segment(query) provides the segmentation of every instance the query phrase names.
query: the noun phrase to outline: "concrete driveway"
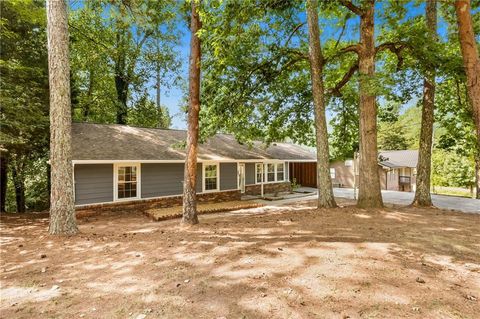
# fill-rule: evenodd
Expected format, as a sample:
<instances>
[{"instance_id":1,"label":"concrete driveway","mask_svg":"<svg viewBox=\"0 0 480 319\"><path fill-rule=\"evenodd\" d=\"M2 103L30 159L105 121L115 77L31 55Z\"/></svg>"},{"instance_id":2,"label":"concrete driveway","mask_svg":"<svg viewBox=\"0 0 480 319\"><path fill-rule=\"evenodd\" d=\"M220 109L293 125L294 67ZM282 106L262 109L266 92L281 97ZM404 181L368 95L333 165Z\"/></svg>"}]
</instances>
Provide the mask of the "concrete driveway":
<instances>
[{"instance_id":1,"label":"concrete driveway","mask_svg":"<svg viewBox=\"0 0 480 319\"><path fill-rule=\"evenodd\" d=\"M451 209L471 213L480 213L480 200L453 196L437 195L432 194L433 203L436 207L444 209ZM385 203L401 205L410 205L414 197L414 192L408 192L390 191L382 190L382 196ZM353 199L353 189L349 188L334 188L334 196Z\"/></svg>"}]
</instances>

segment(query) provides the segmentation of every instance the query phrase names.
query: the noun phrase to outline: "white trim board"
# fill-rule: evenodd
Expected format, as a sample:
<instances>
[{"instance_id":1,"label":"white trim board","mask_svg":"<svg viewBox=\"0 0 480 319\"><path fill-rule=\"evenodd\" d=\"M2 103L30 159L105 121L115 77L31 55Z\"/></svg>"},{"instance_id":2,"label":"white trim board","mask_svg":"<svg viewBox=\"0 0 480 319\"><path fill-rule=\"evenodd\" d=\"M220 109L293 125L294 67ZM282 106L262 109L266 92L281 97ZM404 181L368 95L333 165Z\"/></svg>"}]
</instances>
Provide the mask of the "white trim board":
<instances>
[{"instance_id":1,"label":"white trim board","mask_svg":"<svg viewBox=\"0 0 480 319\"><path fill-rule=\"evenodd\" d=\"M215 162L211 161L213 162L203 162L202 165L202 193L207 193L216 192L220 191L220 166L219 162ZM205 170L206 166L212 166L215 165L217 174L216 175L216 189L208 190L205 189Z\"/></svg>"},{"instance_id":2,"label":"white trim board","mask_svg":"<svg viewBox=\"0 0 480 319\"><path fill-rule=\"evenodd\" d=\"M255 166L255 180L254 180L256 185L264 184L279 183L283 182L288 181L286 174L286 167L289 163L285 161L267 161L265 162L257 162ZM268 165L273 163L274 167L274 180L272 181L268 181ZM283 180L278 180L278 164L283 164ZM262 179L261 181L257 181L258 170L257 169L257 164L263 164L261 165L262 171Z\"/></svg>"},{"instance_id":3,"label":"white trim board","mask_svg":"<svg viewBox=\"0 0 480 319\"><path fill-rule=\"evenodd\" d=\"M123 162L121 163L115 163L113 166L113 202L120 202L141 199L141 167L140 163L133 163ZM120 198L118 198L118 168L124 166L129 166L136 167L136 197Z\"/></svg>"}]
</instances>

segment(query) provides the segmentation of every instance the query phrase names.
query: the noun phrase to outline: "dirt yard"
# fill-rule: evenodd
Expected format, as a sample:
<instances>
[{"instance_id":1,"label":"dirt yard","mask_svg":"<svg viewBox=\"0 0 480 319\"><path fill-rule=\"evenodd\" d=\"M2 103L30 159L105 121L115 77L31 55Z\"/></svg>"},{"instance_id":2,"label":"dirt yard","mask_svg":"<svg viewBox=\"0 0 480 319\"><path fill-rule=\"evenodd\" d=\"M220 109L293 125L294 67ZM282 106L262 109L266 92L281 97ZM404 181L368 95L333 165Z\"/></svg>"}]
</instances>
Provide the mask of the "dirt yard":
<instances>
[{"instance_id":1,"label":"dirt yard","mask_svg":"<svg viewBox=\"0 0 480 319\"><path fill-rule=\"evenodd\" d=\"M282 207L265 207L227 213L200 216L200 225L183 229L177 220L155 222L141 215L103 216L79 220L81 235L66 239L47 236L47 218L3 216L1 220L1 290L0 317L7 318L353 318L480 318L480 215L449 212L433 209L393 208L377 211L369 211L346 207L329 210L315 210L313 201Z\"/></svg>"}]
</instances>

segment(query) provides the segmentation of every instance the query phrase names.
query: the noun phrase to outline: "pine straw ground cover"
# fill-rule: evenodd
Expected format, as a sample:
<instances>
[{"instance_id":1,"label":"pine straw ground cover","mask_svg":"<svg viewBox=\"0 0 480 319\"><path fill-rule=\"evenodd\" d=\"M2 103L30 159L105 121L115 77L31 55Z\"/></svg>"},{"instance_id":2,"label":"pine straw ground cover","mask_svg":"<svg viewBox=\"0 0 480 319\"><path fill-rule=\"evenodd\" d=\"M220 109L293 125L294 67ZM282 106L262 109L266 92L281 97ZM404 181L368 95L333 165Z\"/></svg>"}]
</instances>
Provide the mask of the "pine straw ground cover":
<instances>
[{"instance_id":1,"label":"pine straw ground cover","mask_svg":"<svg viewBox=\"0 0 480 319\"><path fill-rule=\"evenodd\" d=\"M200 216L200 224L192 227L181 226L178 219L155 222L140 213L90 217L79 221L80 234L68 239L47 236L48 219L26 215L1 217L0 312L2 318L185 318L480 318L480 215L441 211L436 209L390 208L379 210L362 210L350 206L327 210L315 210L313 201L281 207L268 206L226 213Z\"/></svg>"},{"instance_id":2,"label":"pine straw ground cover","mask_svg":"<svg viewBox=\"0 0 480 319\"><path fill-rule=\"evenodd\" d=\"M233 201L213 203L197 203L197 214L209 214L219 212L224 212L238 210L243 209L254 208L264 206L263 204L251 202L252 201ZM173 206L173 207L153 209L148 210L144 213L153 219L153 220L158 221L170 219L177 218L182 216L182 206Z\"/></svg>"}]
</instances>

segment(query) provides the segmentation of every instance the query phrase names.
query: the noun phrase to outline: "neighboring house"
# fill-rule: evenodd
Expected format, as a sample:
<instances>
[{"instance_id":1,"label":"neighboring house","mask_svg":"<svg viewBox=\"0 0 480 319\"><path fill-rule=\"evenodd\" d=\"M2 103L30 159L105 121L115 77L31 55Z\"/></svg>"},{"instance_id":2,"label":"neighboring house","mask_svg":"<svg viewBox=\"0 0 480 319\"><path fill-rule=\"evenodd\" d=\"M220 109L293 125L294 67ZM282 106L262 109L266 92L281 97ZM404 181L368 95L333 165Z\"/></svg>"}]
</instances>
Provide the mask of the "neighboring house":
<instances>
[{"instance_id":1,"label":"neighboring house","mask_svg":"<svg viewBox=\"0 0 480 319\"><path fill-rule=\"evenodd\" d=\"M418 160L418 150L396 150L394 151L379 151L379 176L382 189L388 190L405 191L415 191L416 168ZM339 187L345 187L352 188L354 185L354 160L350 160L333 162L330 167L332 180L335 185ZM356 178L358 186L358 159L356 165L357 174Z\"/></svg>"},{"instance_id":2,"label":"neighboring house","mask_svg":"<svg viewBox=\"0 0 480 319\"><path fill-rule=\"evenodd\" d=\"M379 167L378 167L381 185L382 189L402 191L415 191L416 168L418 160L418 150L399 150L397 151L379 151ZM358 186L358 159L355 164L353 159L349 159L345 161L335 161L330 164L330 173L334 187L338 187L353 188L355 180L354 175L354 167L357 172L356 179ZM301 185L305 186L316 187L316 162L291 162L289 168L290 172L290 179Z\"/></svg>"},{"instance_id":3,"label":"neighboring house","mask_svg":"<svg viewBox=\"0 0 480 319\"><path fill-rule=\"evenodd\" d=\"M72 128L75 204L80 207L130 203L139 201L158 202L162 207L180 203L183 189L186 131L178 130L142 128L119 125L109 125L78 123L73 123ZM288 143L274 143L266 149L261 142L254 142L251 147L238 143L232 135L218 134L198 146L197 187L198 201L217 201L239 199L242 193L249 194L271 193L290 190L288 163L292 161L311 161L316 158L311 152L300 146Z\"/></svg>"},{"instance_id":4,"label":"neighboring house","mask_svg":"<svg viewBox=\"0 0 480 319\"><path fill-rule=\"evenodd\" d=\"M396 151L383 151L379 152L379 164L382 168L380 177L383 189L402 191L409 191L407 192L415 191L416 183L416 169L418 161L418 150L398 150Z\"/></svg>"}]
</instances>

